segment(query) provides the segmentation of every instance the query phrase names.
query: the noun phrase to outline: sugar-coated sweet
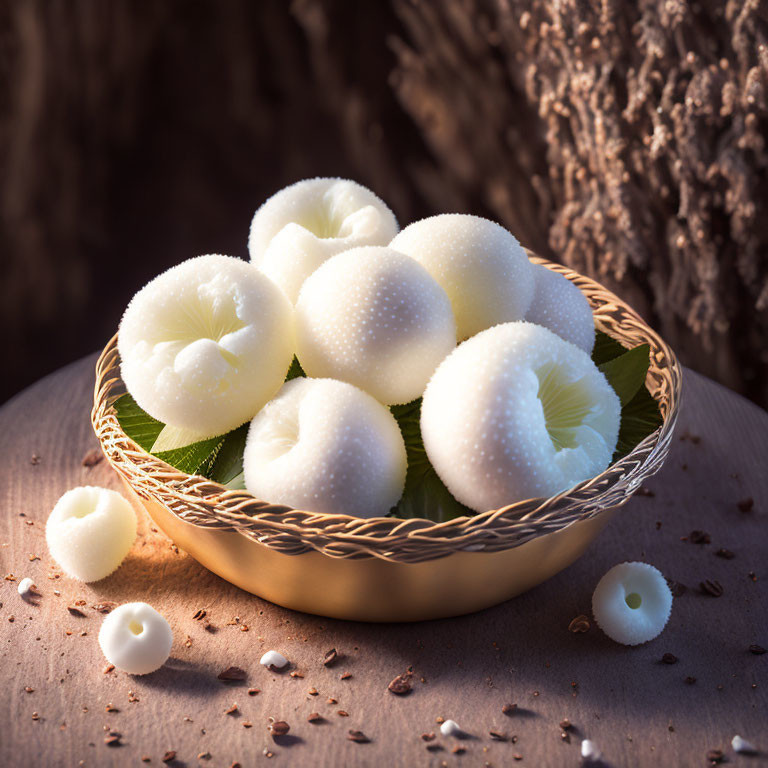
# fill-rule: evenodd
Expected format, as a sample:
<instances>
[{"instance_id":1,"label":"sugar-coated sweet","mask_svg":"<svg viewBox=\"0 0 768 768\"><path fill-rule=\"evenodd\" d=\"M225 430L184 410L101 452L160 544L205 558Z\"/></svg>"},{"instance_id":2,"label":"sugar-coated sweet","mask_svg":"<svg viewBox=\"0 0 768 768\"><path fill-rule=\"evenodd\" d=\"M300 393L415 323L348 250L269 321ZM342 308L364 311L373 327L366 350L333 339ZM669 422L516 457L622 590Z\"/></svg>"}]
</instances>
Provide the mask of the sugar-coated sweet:
<instances>
[{"instance_id":1,"label":"sugar-coated sweet","mask_svg":"<svg viewBox=\"0 0 768 768\"><path fill-rule=\"evenodd\" d=\"M536 278L532 303L525 317L527 321L546 327L565 340L574 344L591 355L595 340L595 330L593 314L587 299L577 286L561 274L542 265L530 264Z\"/></svg>"},{"instance_id":2,"label":"sugar-coated sweet","mask_svg":"<svg viewBox=\"0 0 768 768\"><path fill-rule=\"evenodd\" d=\"M157 277L135 295L122 318L118 339L122 376L128 390L147 413L170 426L190 431L200 439L224 433L250 420L281 386L294 354L293 308L281 290L268 278L245 261L222 255L205 255L185 261Z\"/></svg>"},{"instance_id":3,"label":"sugar-coated sweet","mask_svg":"<svg viewBox=\"0 0 768 768\"><path fill-rule=\"evenodd\" d=\"M402 230L389 245L419 261L443 288L451 301L455 315L459 340L466 339L494 325L523 319L533 299L534 278L529 259L515 237L499 224L480 217L463 214L442 214L415 222Z\"/></svg>"},{"instance_id":4,"label":"sugar-coated sweet","mask_svg":"<svg viewBox=\"0 0 768 768\"><path fill-rule=\"evenodd\" d=\"M49 551L53 558L68 575L87 582L97 581L106 577L116 570L128 553L136 537L137 523L135 511L129 502L116 491L100 487L84 486L69 490L60 498L49 516L46 526L46 539Z\"/></svg>"},{"instance_id":5,"label":"sugar-coated sweet","mask_svg":"<svg viewBox=\"0 0 768 768\"><path fill-rule=\"evenodd\" d=\"M398 225L394 215L387 205L370 190L353 181L336 178L316 178L298 182L281 190L270 198L256 211L250 228L249 251L253 262L282 288L291 301L295 302L304 281L327 259L343 250L368 245L387 245L398 231Z\"/></svg>"},{"instance_id":6,"label":"sugar-coated sweet","mask_svg":"<svg viewBox=\"0 0 768 768\"><path fill-rule=\"evenodd\" d=\"M296 305L297 356L308 376L333 378L349 382L368 392L384 404L402 404L420 397L428 380L438 365L456 345L455 325L450 303L444 291L422 266L407 256L386 247L366 247L350 250L332 257L305 282Z\"/></svg>"},{"instance_id":7,"label":"sugar-coated sweet","mask_svg":"<svg viewBox=\"0 0 768 768\"><path fill-rule=\"evenodd\" d=\"M141 601L120 605L105 617L99 633L99 641L102 651L109 662L119 669L130 674L139 675L148 674L156 670L166 662L170 654L173 641L172 631L166 619L150 605Z\"/></svg>"},{"instance_id":8,"label":"sugar-coated sweet","mask_svg":"<svg viewBox=\"0 0 768 768\"><path fill-rule=\"evenodd\" d=\"M461 344L438 368L424 392L421 414L421 429L427 455L442 480L456 499L479 513L526 499L552 496L603 471L609 464L617 442L621 407L618 397L587 354L541 326L525 322L505 323L487 330Z\"/></svg>"},{"instance_id":9,"label":"sugar-coated sweet","mask_svg":"<svg viewBox=\"0 0 768 768\"><path fill-rule=\"evenodd\" d=\"M592 603L593 614L598 625L612 640L627 645L635 645L647 642L658 636L665 627L670 616L673 596L664 576L653 566L640 562L625 562L610 569L600 580L593 594Z\"/></svg>"},{"instance_id":10,"label":"sugar-coated sweet","mask_svg":"<svg viewBox=\"0 0 768 768\"><path fill-rule=\"evenodd\" d=\"M406 470L406 455L402 435L391 412L371 396L348 383L326 379L297 378L287 383L253 420L249 429L243 461L246 488L259 499L317 513L342 514L366 518L386 515L402 496Z\"/></svg>"}]
</instances>

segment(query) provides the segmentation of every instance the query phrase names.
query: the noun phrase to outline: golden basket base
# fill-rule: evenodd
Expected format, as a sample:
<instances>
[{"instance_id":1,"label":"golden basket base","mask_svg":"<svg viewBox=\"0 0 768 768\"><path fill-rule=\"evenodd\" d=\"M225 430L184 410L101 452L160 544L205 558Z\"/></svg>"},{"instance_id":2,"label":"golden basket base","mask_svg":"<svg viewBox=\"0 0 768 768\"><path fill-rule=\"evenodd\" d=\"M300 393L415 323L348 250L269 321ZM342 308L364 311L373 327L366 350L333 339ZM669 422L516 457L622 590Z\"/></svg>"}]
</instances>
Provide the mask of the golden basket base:
<instances>
[{"instance_id":1,"label":"golden basket base","mask_svg":"<svg viewBox=\"0 0 768 768\"><path fill-rule=\"evenodd\" d=\"M177 545L214 573L245 590L279 605L296 610L335 618L372 622L416 621L456 616L473 612L501 603L545 581L575 561L614 515L608 508L590 519L575 522L558 531L539 536L520 546L500 552L457 552L441 558L413 564L385 561L375 557L354 560L333 558L315 551L297 555L286 555L235 532L198 527L182 520L158 503L140 498L126 481L130 495Z\"/></svg>"}]
</instances>

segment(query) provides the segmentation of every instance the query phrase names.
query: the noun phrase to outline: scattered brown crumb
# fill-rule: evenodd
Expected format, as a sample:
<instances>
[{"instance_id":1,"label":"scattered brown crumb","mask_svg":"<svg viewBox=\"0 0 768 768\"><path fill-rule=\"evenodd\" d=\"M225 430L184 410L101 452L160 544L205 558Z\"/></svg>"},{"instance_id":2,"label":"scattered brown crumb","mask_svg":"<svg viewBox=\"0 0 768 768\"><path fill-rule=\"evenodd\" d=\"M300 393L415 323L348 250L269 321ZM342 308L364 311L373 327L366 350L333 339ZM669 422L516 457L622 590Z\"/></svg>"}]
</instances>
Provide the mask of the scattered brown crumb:
<instances>
[{"instance_id":1,"label":"scattered brown crumb","mask_svg":"<svg viewBox=\"0 0 768 768\"><path fill-rule=\"evenodd\" d=\"M115 747L122 746L121 742L121 738L120 734L116 733L110 733L104 737L104 742L107 746L111 747Z\"/></svg>"},{"instance_id":2,"label":"scattered brown crumb","mask_svg":"<svg viewBox=\"0 0 768 768\"><path fill-rule=\"evenodd\" d=\"M673 597L680 597L687 592L687 587L683 583L668 579L667 582Z\"/></svg>"},{"instance_id":3,"label":"scattered brown crumb","mask_svg":"<svg viewBox=\"0 0 768 768\"><path fill-rule=\"evenodd\" d=\"M502 713L506 715L510 715L514 713L517 709L517 703L509 703L502 706Z\"/></svg>"},{"instance_id":4,"label":"scattered brown crumb","mask_svg":"<svg viewBox=\"0 0 768 768\"><path fill-rule=\"evenodd\" d=\"M260 689L256 688L249 688L248 691L248 695L250 696L254 696L259 694L260 693Z\"/></svg>"},{"instance_id":5,"label":"scattered brown crumb","mask_svg":"<svg viewBox=\"0 0 768 768\"><path fill-rule=\"evenodd\" d=\"M559 724L559 726L562 730L566 731L571 729L572 728L572 724L569 719L565 718L566 719L561 720Z\"/></svg>"},{"instance_id":6,"label":"scattered brown crumb","mask_svg":"<svg viewBox=\"0 0 768 768\"><path fill-rule=\"evenodd\" d=\"M749 497L739 501L737 504L739 510L744 513L748 513L752 511L754 507L754 499L751 497Z\"/></svg>"},{"instance_id":7,"label":"scattered brown crumb","mask_svg":"<svg viewBox=\"0 0 768 768\"><path fill-rule=\"evenodd\" d=\"M590 628L591 624L587 616L582 614L575 617L569 624L568 628L571 633L586 633Z\"/></svg>"},{"instance_id":8,"label":"scattered brown crumb","mask_svg":"<svg viewBox=\"0 0 768 768\"><path fill-rule=\"evenodd\" d=\"M67 609L71 615L78 617L85 617L86 615L80 608L74 605L68 605Z\"/></svg>"},{"instance_id":9,"label":"scattered brown crumb","mask_svg":"<svg viewBox=\"0 0 768 768\"><path fill-rule=\"evenodd\" d=\"M706 760L712 764L717 764L723 762L724 754L722 750L718 749L710 749L706 754Z\"/></svg>"},{"instance_id":10,"label":"scattered brown crumb","mask_svg":"<svg viewBox=\"0 0 768 768\"><path fill-rule=\"evenodd\" d=\"M111 703L108 703L105 707L105 711L108 713L116 713L120 711L120 710Z\"/></svg>"},{"instance_id":11,"label":"scattered brown crumb","mask_svg":"<svg viewBox=\"0 0 768 768\"><path fill-rule=\"evenodd\" d=\"M167 750L162 758L162 762L167 763L174 761L176 757L176 751L172 750Z\"/></svg>"},{"instance_id":12,"label":"scattered brown crumb","mask_svg":"<svg viewBox=\"0 0 768 768\"><path fill-rule=\"evenodd\" d=\"M752 654L757 655L762 655L766 653L766 648L756 644L751 644L748 649Z\"/></svg>"},{"instance_id":13,"label":"scattered brown crumb","mask_svg":"<svg viewBox=\"0 0 768 768\"><path fill-rule=\"evenodd\" d=\"M466 748L461 745L455 745L452 749L452 753L457 754L463 754L466 750Z\"/></svg>"},{"instance_id":14,"label":"scattered brown crumb","mask_svg":"<svg viewBox=\"0 0 768 768\"><path fill-rule=\"evenodd\" d=\"M349 730L347 737L347 739L356 743L367 743L371 741L362 731L354 730Z\"/></svg>"},{"instance_id":15,"label":"scattered brown crumb","mask_svg":"<svg viewBox=\"0 0 768 768\"><path fill-rule=\"evenodd\" d=\"M37 465L41 462L41 458L40 456L36 454L32 454L31 458L30 459L30 463L33 465Z\"/></svg>"},{"instance_id":16,"label":"scattered brown crumb","mask_svg":"<svg viewBox=\"0 0 768 768\"><path fill-rule=\"evenodd\" d=\"M26 693L30 693L34 692L34 688L28 686L24 689Z\"/></svg>"},{"instance_id":17,"label":"scattered brown crumb","mask_svg":"<svg viewBox=\"0 0 768 768\"><path fill-rule=\"evenodd\" d=\"M128 699L129 703L133 703L141 701L140 700L135 694L133 691L129 691L128 694Z\"/></svg>"},{"instance_id":18,"label":"scattered brown crumb","mask_svg":"<svg viewBox=\"0 0 768 768\"><path fill-rule=\"evenodd\" d=\"M513 759L517 761L521 761L523 758L523 757L521 754L517 753L514 754L513 755Z\"/></svg>"},{"instance_id":19,"label":"scattered brown crumb","mask_svg":"<svg viewBox=\"0 0 768 768\"><path fill-rule=\"evenodd\" d=\"M655 497L655 492L645 487L641 487L635 492L637 496L646 497Z\"/></svg>"},{"instance_id":20,"label":"scattered brown crumb","mask_svg":"<svg viewBox=\"0 0 768 768\"><path fill-rule=\"evenodd\" d=\"M246 679L246 672L241 668L234 666L230 666L220 672L217 678L223 681L242 681Z\"/></svg>"},{"instance_id":21,"label":"scattered brown crumb","mask_svg":"<svg viewBox=\"0 0 768 768\"><path fill-rule=\"evenodd\" d=\"M83 467L91 468L99 464L104 458L102 451L98 449L92 449L85 454L81 462Z\"/></svg>"},{"instance_id":22,"label":"scattered brown crumb","mask_svg":"<svg viewBox=\"0 0 768 768\"><path fill-rule=\"evenodd\" d=\"M693 544L707 544L711 543L711 538L710 534L705 531L699 530L694 530L689 533L688 540Z\"/></svg>"},{"instance_id":23,"label":"scattered brown crumb","mask_svg":"<svg viewBox=\"0 0 768 768\"><path fill-rule=\"evenodd\" d=\"M331 666L337 661L338 655L336 648L332 648L325 653L323 660L323 666Z\"/></svg>"},{"instance_id":24,"label":"scattered brown crumb","mask_svg":"<svg viewBox=\"0 0 768 768\"><path fill-rule=\"evenodd\" d=\"M349 713L344 710L338 710L337 713L339 716L344 717L348 717L349 715Z\"/></svg>"},{"instance_id":25,"label":"scattered brown crumb","mask_svg":"<svg viewBox=\"0 0 768 768\"><path fill-rule=\"evenodd\" d=\"M735 553L728 549L724 548L720 548L715 552L716 556L729 560L735 558Z\"/></svg>"},{"instance_id":26,"label":"scattered brown crumb","mask_svg":"<svg viewBox=\"0 0 768 768\"><path fill-rule=\"evenodd\" d=\"M430 743L426 745L426 749L433 752L435 751L439 751L443 750L443 746L441 744L437 743Z\"/></svg>"},{"instance_id":27,"label":"scattered brown crumb","mask_svg":"<svg viewBox=\"0 0 768 768\"><path fill-rule=\"evenodd\" d=\"M243 724L243 727L248 729L252 727L252 722L248 721L243 721L242 726Z\"/></svg>"},{"instance_id":28,"label":"scattered brown crumb","mask_svg":"<svg viewBox=\"0 0 768 768\"><path fill-rule=\"evenodd\" d=\"M207 615L207 611L204 609L198 609L193 615L193 619L198 620L198 621L204 619Z\"/></svg>"},{"instance_id":29,"label":"scattered brown crumb","mask_svg":"<svg viewBox=\"0 0 768 768\"><path fill-rule=\"evenodd\" d=\"M340 680L346 680L352 678L352 674L348 672L346 672L341 675L340 676Z\"/></svg>"},{"instance_id":30,"label":"scattered brown crumb","mask_svg":"<svg viewBox=\"0 0 768 768\"><path fill-rule=\"evenodd\" d=\"M112 672L115 668L114 664L108 663L102 670L103 674L108 674Z\"/></svg>"},{"instance_id":31,"label":"scattered brown crumb","mask_svg":"<svg viewBox=\"0 0 768 768\"><path fill-rule=\"evenodd\" d=\"M187 648L188 648L192 647L193 643L192 638L188 635L187 635L183 645Z\"/></svg>"},{"instance_id":32,"label":"scattered brown crumb","mask_svg":"<svg viewBox=\"0 0 768 768\"><path fill-rule=\"evenodd\" d=\"M199 760L207 760L211 758L211 756L210 752L205 751L207 752L204 752L198 753L197 758Z\"/></svg>"},{"instance_id":33,"label":"scattered brown crumb","mask_svg":"<svg viewBox=\"0 0 768 768\"><path fill-rule=\"evenodd\" d=\"M714 597L721 597L725 591L719 581L706 579L708 580L701 581L699 586L702 593Z\"/></svg>"},{"instance_id":34,"label":"scattered brown crumb","mask_svg":"<svg viewBox=\"0 0 768 768\"><path fill-rule=\"evenodd\" d=\"M696 683L697 680L696 677L690 676L686 676L685 681L686 683L691 685Z\"/></svg>"},{"instance_id":35,"label":"scattered brown crumb","mask_svg":"<svg viewBox=\"0 0 768 768\"><path fill-rule=\"evenodd\" d=\"M421 739L426 742L430 742L434 740L435 738L435 734L434 732L430 732L428 733L424 733L421 735Z\"/></svg>"},{"instance_id":36,"label":"scattered brown crumb","mask_svg":"<svg viewBox=\"0 0 768 768\"><path fill-rule=\"evenodd\" d=\"M290 731L290 725L285 721L274 721L269 724L268 728L273 737L277 737L285 735Z\"/></svg>"},{"instance_id":37,"label":"scattered brown crumb","mask_svg":"<svg viewBox=\"0 0 768 768\"><path fill-rule=\"evenodd\" d=\"M435 721L436 721L437 724L441 724L445 722L445 718L441 716L437 716Z\"/></svg>"},{"instance_id":38,"label":"scattered brown crumb","mask_svg":"<svg viewBox=\"0 0 768 768\"><path fill-rule=\"evenodd\" d=\"M317 723L323 721L324 719L319 713L315 712L313 712L307 717L308 722L313 723Z\"/></svg>"},{"instance_id":39,"label":"scattered brown crumb","mask_svg":"<svg viewBox=\"0 0 768 768\"><path fill-rule=\"evenodd\" d=\"M142 762L147 763L151 762L151 758L149 756L145 755L141 757Z\"/></svg>"},{"instance_id":40,"label":"scattered brown crumb","mask_svg":"<svg viewBox=\"0 0 768 768\"><path fill-rule=\"evenodd\" d=\"M225 710L224 714L230 715L234 714L238 712L238 707L237 703L233 703L229 708Z\"/></svg>"},{"instance_id":41,"label":"scattered brown crumb","mask_svg":"<svg viewBox=\"0 0 768 768\"><path fill-rule=\"evenodd\" d=\"M670 653L664 653L660 661L665 664L670 664L668 665L674 664L678 662L678 658L674 654Z\"/></svg>"},{"instance_id":42,"label":"scattered brown crumb","mask_svg":"<svg viewBox=\"0 0 768 768\"><path fill-rule=\"evenodd\" d=\"M290 677L295 678L303 679L304 675L298 671L294 671L296 670L290 672Z\"/></svg>"},{"instance_id":43,"label":"scattered brown crumb","mask_svg":"<svg viewBox=\"0 0 768 768\"><path fill-rule=\"evenodd\" d=\"M489 731L489 735L492 740L505 742L509 739L502 733L495 731Z\"/></svg>"},{"instance_id":44,"label":"scattered brown crumb","mask_svg":"<svg viewBox=\"0 0 768 768\"><path fill-rule=\"evenodd\" d=\"M104 601L92 605L92 608L99 613L106 614L110 613L113 609L117 607L117 603L110 601Z\"/></svg>"},{"instance_id":45,"label":"scattered brown crumb","mask_svg":"<svg viewBox=\"0 0 768 768\"><path fill-rule=\"evenodd\" d=\"M411 673L397 675L389 684L387 689L392 693L399 696L403 696L407 694L411 691Z\"/></svg>"},{"instance_id":46,"label":"scattered brown crumb","mask_svg":"<svg viewBox=\"0 0 768 768\"><path fill-rule=\"evenodd\" d=\"M40 556L31 553L27 555L30 562L33 562L41 559Z\"/></svg>"},{"instance_id":47,"label":"scattered brown crumb","mask_svg":"<svg viewBox=\"0 0 768 768\"><path fill-rule=\"evenodd\" d=\"M332 705L338 703L337 699L333 697L328 697L327 699L327 703Z\"/></svg>"},{"instance_id":48,"label":"scattered brown crumb","mask_svg":"<svg viewBox=\"0 0 768 768\"><path fill-rule=\"evenodd\" d=\"M35 721L39 720L39 714L35 711L34 711L31 716L33 721Z\"/></svg>"},{"instance_id":49,"label":"scattered brown crumb","mask_svg":"<svg viewBox=\"0 0 768 768\"><path fill-rule=\"evenodd\" d=\"M308 690L308 694L314 696L318 695L318 691L316 688L312 687Z\"/></svg>"},{"instance_id":50,"label":"scattered brown crumb","mask_svg":"<svg viewBox=\"0 0 768 768\"><path fill-rule=\"evenodd\" d=\"M749 579L753 582L757 582L757 576L755 572L751 571L748 574Z\"/></svg>"},{"instance_id":51,"label":"scattered brown crumb","mask_svg":"<svg viewBox=\"0 0 768 768\"><path fill-rule=\"evenodd\" d=\"M7 581L16 581L16 576L12 573L8 573L10 574L5 575L4 579Z\"/></svg>"}]
</instances>

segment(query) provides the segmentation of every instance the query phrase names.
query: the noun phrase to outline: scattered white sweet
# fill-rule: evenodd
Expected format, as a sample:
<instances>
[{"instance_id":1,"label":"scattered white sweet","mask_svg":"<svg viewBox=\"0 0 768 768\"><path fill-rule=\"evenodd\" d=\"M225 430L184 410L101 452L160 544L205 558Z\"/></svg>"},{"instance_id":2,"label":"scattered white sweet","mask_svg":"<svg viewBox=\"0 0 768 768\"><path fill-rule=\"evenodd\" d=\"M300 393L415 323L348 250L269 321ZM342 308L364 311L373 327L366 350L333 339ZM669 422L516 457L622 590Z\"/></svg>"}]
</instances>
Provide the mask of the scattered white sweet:
<instances>
[{"instance_id":1,"label":"scattered white sweet","mask_svg":"<svg viewBox=\"0 0 768 768\"><path fill-rule=\"evenodd\" d=\"M172 631L166 619L150 605L142 602L135 602L122 605L113 610L103 621L99 634L99 644L107 660L117 668L130 674L139 675L149 674L163 665L170 655L173 639Z\"/></svg>"},{"instance_id":2,"label":"scattered white sweet","mask_svg":"<svg viewBox=\"0 0 768 768\"><path fill-rule=\"evenodd\" d=\"M343 250L368 245L387 245L398 231L398 225L394 215L385 203L369 190L353 181L335 178L316 178L298 182L281 190L270 198L256 211L251 226L248 246L252 262L282 288L291 301L295 302L304 281L327 259Z\"/></svg>"},{"instance_id":3,"label":"scattered white sweet","mask_svg":"<svg viewBox=\"0 0 768 768\"><path fill-rule=\"evenodd\" d=\"M296 378L285 384L281 391L255 417L249 429L243 461L246 488L260 499L312 512L349 515L366 518L386 515L402 496L406 471L406 452L401 432L391 412L370 395L348 383L329 379Z\"/></svg>"},{"instance_id":4,"label":"scattered white sweet","mask_svg":"<svg viewBox=\"0 0 768 768\"><path fill-rule=\"evenodd\" d=\"M735 752L742 754L757 754L758 750L754 745L744 739L739 735L735 735L732 740L731 744Z\"/></svg>"},{"instance_id":5,"label":"scattered white sweet","mask_svg":"<svg viewBox=\"0 0 768 768\"><path fill-rule=\"evenodd\" d=\"M412 259L391 249L382 247L367 247L350 250L334 256L309 277L302 288L296 307L297 353L300 362L308 376L340 379L356 385L387 405L407 403L419 397L436 367L456 345L456 330L451 305L444 291L422 266Z\"/></svg>"},{"instance_id":6,"label":"scattered white sweet","mask_svg":"<svg viewBox=\"0 0 768 768\"><path fill-rule=\"evenodd\" d=\"M260 660L260 664L268 668L280 669L284 667L288 664L288 660L283 655L278 652L273 650L270 650L263 654Z\"/></svg>"},{"instance_id":7,"label":"scattered white sweet","mask_svg":"<svg viewBox=\"0 0 768 768\"><path fill-rule=\"evenodd\" d=\"M662 632L670 616L672 603L672 593L663 576L654 566L640 562L625 562L610 569L600 580L593 594L592 607L597 624L612 640L627 645L638 645L652 640Z\"/></svg>"},{"instance_id":8,"label":"scattered white sweet","mask_svg":"<svg viewBox=\"0 0 768 768\"><path fill-rule=\"evenodd\" d=\"M574 344L590 355L594 346L595 336L594 318L589 303L577 286L561 274L549 269L542 265L531 264L535 279L533 300L525 317L527 321L546 327L562 338Z\"/></svg>"},{"instance_id":9,"label":"scattered white sweet","mask_svg":"<svg viewBox=\"0 0 768 768\"><path fill-rule=\"evenodd\" d=\"M135 295L123 316L118 337L122 377L128 390L147 413L165 423L205 437L224 433L248 421L274 394L283 382L294 353L292 305L274 283L248 263L228 256L206 255L185 261L155 278Z\"/></svg>"},{"instance_id":10,"label":"scattered white sweet","mask_svg":"<svg viewBox=\"0 0 768 768\"><path fill-rule=\"evenodd\" d=\"M617 442L620 417L620 400L587 354L543 327L525 322L497 325L462 343L438 368L424 392L421 414L421 429L426 451L435 470L456 499L477 512L496 509L523 499L551 496L603 471L609 465Z\"/></svg>"},{"instance_id":11,"label":"scattered white sweet","mask_svg":"<svg viewBox=\"0 0 768 768\"><path fill-rule=\"evenodd\" d=\"M466 734L464 732L455 721L449 719L440 724L440 730L442 735L452 737L462 737Z\"/></svg>"},{"instance_id":12,"label":"scattered white sweet","mask_svg":"<svg viewBox=\"0 0 768 768\"><path fill-rule=\"evenodd\" d=\"M28 577L24 577L19 583L17 589L20 596L26 601L32 601L40 595L32 579Z\"/></svg>"},{"instance_id":13,"label":"scattered white sweet","mask_svg":"<svg viewBox=\"0 0 768 768\"><path fill-rule=\"evenodd\" d=\"M463 214L442 214L418 221L406 227L390 242L390 247L408 255L419 261L444 289L452 304L456 320L458 339L463 340L497 324L524 319L533 299L534 277L528 257L516 238L499 224L480 217Z\"/></svg>"},{"instance_id":14,"label":"scattered white sweet","mask_svg":"<svg viewBox=\"0 0 768 768\"><path fill-rule=\"evenodd\" d=\"M129 502L117 492L109 489L91 486L83 486L69 490L61 497L50 514L46 526L46 541L51 555L68 575L87 582L97 581L104 578L117 569L129 551L136 537L137 521L135 511Z\"/></svg>"},{"instance_id":15,"label":"scattered white sweet","mask_svg":"<svg viewBox=\"0 0 768 768\"><path fill-rule=\"evenodd\" d=\"M584 739L581 743L581 757L587 762L594 762L600 760L602 755L600 751L594 742L588 739Z\"/></svg>"}]
</instances>

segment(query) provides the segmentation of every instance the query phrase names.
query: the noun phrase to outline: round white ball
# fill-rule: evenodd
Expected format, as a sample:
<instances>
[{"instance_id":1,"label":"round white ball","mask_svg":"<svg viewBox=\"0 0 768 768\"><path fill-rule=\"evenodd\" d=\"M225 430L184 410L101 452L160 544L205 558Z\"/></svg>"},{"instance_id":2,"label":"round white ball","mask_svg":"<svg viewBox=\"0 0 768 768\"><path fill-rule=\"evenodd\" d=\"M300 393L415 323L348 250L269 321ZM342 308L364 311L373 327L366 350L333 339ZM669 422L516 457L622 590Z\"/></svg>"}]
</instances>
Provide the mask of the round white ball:
<instances>
[{"instance_id":1,"label":"round white ball","mask_svg":"<svg viewBox=\"0 0 768 768\"><path fill-rule=\"evenodd\" d=\"M190 430L200 439L228 432L249 420L275 393L283 382L294 353L293 308L281 290L264 275L243 260L221 255L207 255L185 261L155 278L135 295L123 316L118 337L122 377L128 390L147 413L170 426Z\"/></svg>"},{"instance_id":2,"label":"round white ball","mask_svg":"<svg viewBox=\"0 0 768 768\"><path fill-rule=\"evenodd\" d=\"M418 221L406 227L390 242L390 247L408 255L419 261L444 289L452 304L456 320L458 339L463 340L497 324L523 319L533 299L534 279L530 261L516 238L499 224L480 217L463 214L442 214Z\"/></svg>"},{"instance_id":3,"label":"round white ball","mask_svg":"<svg viewBox=\"0 0 768 768\"><path fill-rule=\"evenodd\" d=\"M308 376L335 378L354 384L388 405L406 403L420 397L432 373L456 344L455 325L450 303L444 291L422 266L412 259L391 249L382 247L365 247L344 252L330 259L305 282L296 306L297 356Z\"/></svg>"},{"instance_id":4,"label":"round white ball","mask_svg":"<svg viewBox=\"0 0 768 768\"><path fill-rule=\"evenodd\" d=\"M588 301L578 287L564 276L542 265L531 264L535 279L533 300L525 317L527 321L546 327L565 340L574 344L584 350L587 354L591 354L595 340L595 330L593 314Z\"/></svg>"},{"instance_id":5,"label":"round white ball","mask_svg":"<svg viewBox=\"0 0 768 768\"><path fill-rule=\"evenodd\" d=\"M664 576L653 566L640 562L625 562L610 569L600 580L594 592L592 600L593 614L598 625L612 640L627 645L635 645L647 642L658 636L665 627L670 616L673 596Z\"/></svg>"},{"instance_id":6,"label":"round white ball","mask_svg":"<svg viewBox=\"0 0 768 768\"><path fill-rule=\"evenodd\" d=\"M406 470L406 452L401 432L391 412L371 396L348 383L327 379L296 378L286 384L275 398L254 418L249 429L243 461L246 488L258 498L306 511L329 514L344 514L364 518L386 515L402 496Z\"/></svg>"},{"instance_id":7,"label":"round white ball","mask_svg":"<svg viewBox=\"0 0 768 768\"><path fill-rule=\"evenodd\" d=\"M46 539L48 548L53 558L69 576L88 582L97 581L106 577L116 570L129 551L136 537L137 521L135 511L129 502L116 491L100 487L84 486L69 490L58 500L48 519L46 526Z\"/></svg>"},{"instance_id":8,"label":"round white ball","mask_svg":"<svg viewBox=\"0 0 768 768\"><path fill-rule=\"evenodd\" d=\"M421 429L427 455L442 480L457 500L480 513L526 499L551 496L601 472L608 466L617 442L621 407L617 395L586 353L542 327L526 322L504 324L491 328L461 344L438 368L425 390L421 413Z\"/></svg>"},{"instance_id":9,"label":"round white ball","mask_svg":"<svg viewBox=\"0 0 768 768\"><path fill-rule=\"evenodd\" d=\"M130 674L139 675L148 674L156 670L166 662L170 654L173 641L172 631L167 621L157 610L142 601L122 605L116 608L104 619L99 634L99 641L102 651L109 662L119 669Z\"/></svg>"},{"instance_id":10,"label":"round white ball","mask_svg":"<svg viewBox=\"0 0 768 768\"><path fill-rule=\"evenodd\" d=\"M300 289L306 278L331 256L351 248L369 245L387 245L399 230L396 218L387 205L370 190L353 181L336 178L316 178L298 182L283 189L267 200L256 212L252 221L248 246L252 261L279 286L294 303L297 299Z\"/></svg>"}]
</instances>

